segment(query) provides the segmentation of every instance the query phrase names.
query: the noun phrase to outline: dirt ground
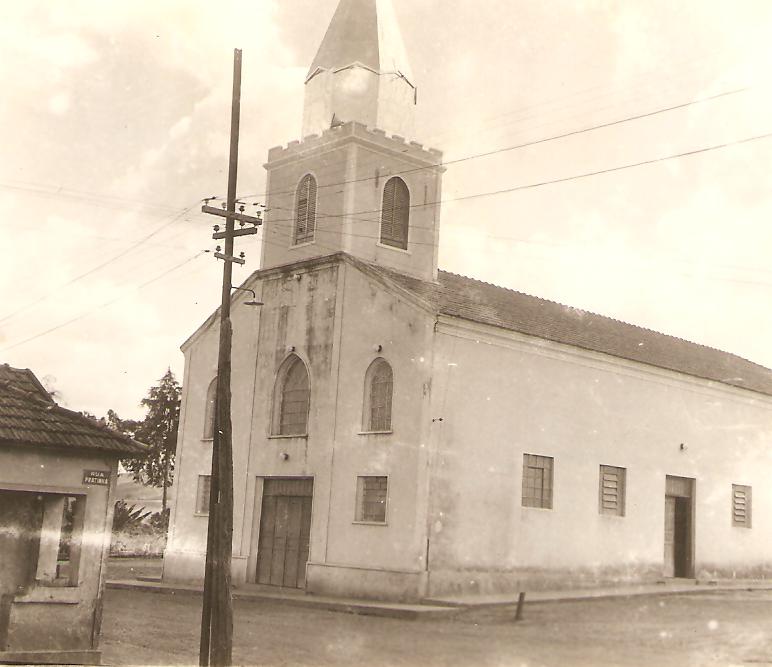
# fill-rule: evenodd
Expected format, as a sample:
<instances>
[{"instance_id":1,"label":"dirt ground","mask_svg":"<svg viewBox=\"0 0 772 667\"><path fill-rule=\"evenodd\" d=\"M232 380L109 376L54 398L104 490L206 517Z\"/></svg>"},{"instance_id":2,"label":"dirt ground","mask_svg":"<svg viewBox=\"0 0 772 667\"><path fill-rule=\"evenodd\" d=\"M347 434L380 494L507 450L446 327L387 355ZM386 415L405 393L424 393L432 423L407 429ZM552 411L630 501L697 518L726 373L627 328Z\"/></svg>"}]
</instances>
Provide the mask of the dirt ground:
<instances>
[{"instance_id":1,"label":"dirt ground","mask_svg":"<svg viewBox=\"0 0 772 667\"><path fill-rule=\"evenodd\" d=\"M772 665L772 591L714 592L685 595L668 595L552 603L526 604L524 621L514 624L512 609L466 612L454 619L408 621L355 615L287 606L272 602L235 601L234 661L243 665L310 666L364 665L368 667L393 666L507 667L640 665L659 667L718 665ZM102 641L104 663L116 665L173 665L197 663L201 597L129 591L107 590Z\"/></svg>"}]
</instances>

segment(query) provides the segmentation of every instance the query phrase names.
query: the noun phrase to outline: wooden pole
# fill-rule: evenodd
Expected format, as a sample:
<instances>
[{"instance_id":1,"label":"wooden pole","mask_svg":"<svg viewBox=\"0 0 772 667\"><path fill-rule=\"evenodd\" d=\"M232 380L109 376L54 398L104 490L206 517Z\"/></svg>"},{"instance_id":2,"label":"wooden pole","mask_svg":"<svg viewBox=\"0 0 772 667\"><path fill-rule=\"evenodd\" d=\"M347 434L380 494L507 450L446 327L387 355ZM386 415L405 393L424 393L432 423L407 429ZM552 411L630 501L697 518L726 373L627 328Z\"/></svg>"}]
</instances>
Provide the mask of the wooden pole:
<instances>
[{"instance_id":1,"label":"wooden pole","mask_svg":"<svg viewBox=\"0 0 772 667\"><path fill-rule=\"evenodd\" d=\"M215 497L215 459L217 488L214 512L210 512L208 543L211 534L212 557L207 559L210 563L211 571L208 591L205 578L204 604L210 603L209 662L213 667L226 667L232 664L232 645L233 617L231 587L231 570L233 515L233 471L231 405L231 352L232 330L230 311L232 276L232 261L224 260L220 315L220 337L218 359L217 397L215 411L215 425L213 443L213 463L212 496ZM236 200L241 84L242 50L234 49L233 87L228 186L226 210L229 214L235 214ZM225 242L225 255L232 258L234 245L234 215L226 217ZM202 623L202 641L205 630Z\"/></svg>"},{"instance_id":2,"label":"wooden pole","mask_svg":"<svg viewBox=\"0 0 772 667\"><path fill-rule=\"evenodd\" d=\"M515 621L521 621L523 617L523 611L526 594L525 592L520 592L518 598L517 606L516 610Z\"/></svg>"},{"instance_id":3,"label":"wooden pole","mask_svg":"<svg viewBox=\"0 0 772 667\"><path fill-rule=\"evenodd\" d=\"M213 595L214 551L214 541L216 530L216 512L217 508L219 467L218 466L218 429L215 423L213 433L213 444L210 483L210 489L206 557L200 640L199 657L199 667L208 667L210 654L211 614ZM215 422L217 417L216 398L215 400Z\"/></svg>"}]
</instances>

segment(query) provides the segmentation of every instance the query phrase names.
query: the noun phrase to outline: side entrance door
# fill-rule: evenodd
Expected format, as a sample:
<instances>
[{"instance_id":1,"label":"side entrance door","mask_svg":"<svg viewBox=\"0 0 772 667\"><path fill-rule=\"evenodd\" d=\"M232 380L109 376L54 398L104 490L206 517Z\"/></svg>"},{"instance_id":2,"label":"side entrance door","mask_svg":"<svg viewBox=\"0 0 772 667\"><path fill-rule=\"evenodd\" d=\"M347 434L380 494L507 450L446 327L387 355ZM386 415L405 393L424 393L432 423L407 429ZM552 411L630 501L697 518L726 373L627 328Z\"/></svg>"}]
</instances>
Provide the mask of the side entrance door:
<instances>
[{"instance_id":1,"label":"side entrance door","mask_svg":"<svg viewBox=\"0 0 772 667\"><path fill-rule=\"evenodd\" d=\"M313 478L265 478L264 483L258 545L257 572L256 583L301 589L305 587L305 573L309 550L313 487Z\"/></svg>"},{"instance_id":2,"label":"side entrance door","mask_svg":"<svg viewBox=\"0 0 772 667\"><path fill-rule=\"evenodd\" d=\"M693 498L694 494L694 479L671 476L666 476L665 514L664 521L665 530L664 539L664 576L689 578L694 576Z\"/></svg>"}]
</instances>

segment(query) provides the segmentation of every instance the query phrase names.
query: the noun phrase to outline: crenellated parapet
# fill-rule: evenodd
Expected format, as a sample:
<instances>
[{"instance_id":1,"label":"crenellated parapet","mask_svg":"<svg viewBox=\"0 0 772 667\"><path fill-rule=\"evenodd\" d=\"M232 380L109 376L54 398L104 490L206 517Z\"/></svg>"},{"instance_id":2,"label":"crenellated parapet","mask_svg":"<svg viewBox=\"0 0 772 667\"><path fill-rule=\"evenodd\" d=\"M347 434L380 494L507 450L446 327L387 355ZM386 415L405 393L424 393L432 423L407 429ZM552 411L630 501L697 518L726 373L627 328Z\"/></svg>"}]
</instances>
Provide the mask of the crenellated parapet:
<instances>
[{"instance_id":1,"label":"crenellated parapet","mask_svg":"<svg viewBox=\"0 0 772 667\"><path fill-rule=\"evenodd\" d=\"M306 154L318 154L320 150L326 150L353 141L365 143L372 149L384 151L396 155L400 158L442 168L443 151L427 147L415 141L409 141L398 135L387 135L385 131L377 128L370 128L360 122L352 121L330 128L322 133L309 135L300 140L291 141L287 145L274 147L269 150L266 168L275 167L286 161L301 158Z\"/></svg>"}]
</instances>

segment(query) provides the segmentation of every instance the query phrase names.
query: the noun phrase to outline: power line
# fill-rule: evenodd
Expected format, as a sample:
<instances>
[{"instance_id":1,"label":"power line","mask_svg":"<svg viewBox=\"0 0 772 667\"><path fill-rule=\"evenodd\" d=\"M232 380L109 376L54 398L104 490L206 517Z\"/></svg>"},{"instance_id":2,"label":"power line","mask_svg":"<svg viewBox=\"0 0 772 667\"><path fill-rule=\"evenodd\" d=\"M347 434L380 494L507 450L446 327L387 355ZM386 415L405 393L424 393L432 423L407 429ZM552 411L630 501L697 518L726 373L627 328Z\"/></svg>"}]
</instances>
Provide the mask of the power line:
<instances>
[{"instance_id":1,"label":"power line","mask_svg":"<svg viewBox=\"0 0 772 667\"><path fill-rule=\"evenodd\" d=\"M64 322L54 326L44 331L37 333L2 349L2 351L7 351L15 348L49 334L84 318L101 309L109 306L125 298L130 293L128 292L120 296L107 301ZM204 253L201 251L150 279L134 287L132 291L141 289L159 280L169 274L194 260Z\"/></svg>"},{"instance_id":2,"label":"power line","mask_svg":"<svg viewBox=\"0 0 772 667\"><path fill-rule=\"evenodd\" d=\"M176 210L174 207L117 196L109 195L54 186L39 186L32 184L14 184L0 181L0 188L7 190L20 191L47 198L59 198L84 201L90 205L103 208L134 209L148 209L167 214Z\"/></svg>"},{"instance_id":3,"label":"power line","mask_svg":"<svg viewBox=\"0 0 772 667\"><path fill-rule=\"evenodd\" d=\"M450 198L409 205L410 209L427 207L445 203L464 201L485 197L494 196L551 185L562 183L653 164L669 160L692 156L771 137L771 132L742 139L651 159L549 180L543 181L492 191L476 193ZM345 218L357 220L364 222L377 222L377 219L359 218L352 217L372 213L377 214L382 212L381 208L355 211L350 214L343 215L335 214L320 214L317 218ZM294 222L291 218L276 220L267 220L268 226L281 222ZM356 236L355 234L341 231L340 234ZM362 237L375 238L370 234ZM424 245L437 245L434 243L428 243Z\"/></svg>"},{"instance_id":4,"label":"power line","mask_svg":"<svg viewBox=\"0 0 772 667\"><path fill-rule=\"evenodd\" d=\"M390 176L403 175L434 168L457 164L472 160L512 151L574 136L650 117L680 109L748 91L752 87L743 87L709 96L635 115L539 139L499 148L446 161L436 165L417 167L390 174ZM342 186L347 184L370 181L384 177L380 176L370 176L357 179L345 180L327 184L319 184L317 189ZM261 198L270 194L274 196L285 194L293 194L295 189L275 192L243 195L239 199L254 198Z\"/></svg>"},{"instance_id":5,"label":"power line","mask_svg":"<svg viewBox=\"0 0 772 667\"><path fill-rule=\"evenodd\" d=\"M181 211L167 222L143 237L124 250L122 250L99 264L79 274L63 284L55 288L55 290L61 290L98 271L108 265L120 259L128 254L165 229L177 222L193 208L199 202L196 202ZM4 323L19 314L27 311L42 302L52 297L53 292L49 291L37 299L0 318L0 323Z\"/></svg>"}]
</instances>

